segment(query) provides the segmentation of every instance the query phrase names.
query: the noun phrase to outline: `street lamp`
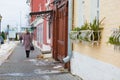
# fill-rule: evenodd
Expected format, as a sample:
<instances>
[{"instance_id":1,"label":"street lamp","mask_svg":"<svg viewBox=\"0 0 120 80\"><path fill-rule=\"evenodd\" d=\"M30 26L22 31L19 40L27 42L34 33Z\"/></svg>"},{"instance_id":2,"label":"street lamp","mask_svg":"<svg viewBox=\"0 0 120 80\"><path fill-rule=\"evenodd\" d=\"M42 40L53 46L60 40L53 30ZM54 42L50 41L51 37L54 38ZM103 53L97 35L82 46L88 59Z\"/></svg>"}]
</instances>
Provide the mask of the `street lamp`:
<instances>
[{"instance_id":1,"label":"street lamp","mask_svg":"<svg viewBox=\"0 0 120 80\"><path fill-rule=\"evenodd\" d=\"M0 15L0 34L1 32L1 23L2 17L0 13Z\"/></svg>"}]
</instances>

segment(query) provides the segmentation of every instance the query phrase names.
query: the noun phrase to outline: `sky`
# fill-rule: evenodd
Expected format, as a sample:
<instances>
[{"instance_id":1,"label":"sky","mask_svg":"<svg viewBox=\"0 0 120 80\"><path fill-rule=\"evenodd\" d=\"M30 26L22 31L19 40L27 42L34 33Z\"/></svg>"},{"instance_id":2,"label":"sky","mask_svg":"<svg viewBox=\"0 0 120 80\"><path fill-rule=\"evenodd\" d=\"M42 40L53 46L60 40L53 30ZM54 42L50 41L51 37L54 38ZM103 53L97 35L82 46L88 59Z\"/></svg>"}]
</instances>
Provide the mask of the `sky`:
<instances>
[{"instance_id":1,"label":"sky","mask_svg":"<svg viewBox=\"0 0 120 80\"><path fill-rule=\"evenodd\" d=\"M28 26L28 20L27 16L29 13L29 7L26 3L26 0L0 0L0 14L2 15L2 19L1 24L2 31L5 31L7 25L10 25L10 27L15 27L19 28L21 25L21 27L25 27Z\"/></svg>"}]
</instances>

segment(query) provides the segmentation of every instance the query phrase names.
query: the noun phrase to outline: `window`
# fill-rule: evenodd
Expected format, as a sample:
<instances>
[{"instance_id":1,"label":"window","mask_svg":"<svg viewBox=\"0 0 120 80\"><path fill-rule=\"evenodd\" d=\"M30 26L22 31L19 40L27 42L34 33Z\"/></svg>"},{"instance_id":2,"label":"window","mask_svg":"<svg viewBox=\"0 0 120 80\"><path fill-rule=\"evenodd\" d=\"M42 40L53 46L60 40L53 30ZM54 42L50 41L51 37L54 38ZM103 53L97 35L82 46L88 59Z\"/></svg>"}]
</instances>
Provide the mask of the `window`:
<instances>
[{"instance_id":1,"label":"window","mask_svg":"<svg viewBox=\"0 0 120 80\"><path fill-rule=\"evenodd\" d=\"M48 32L49 37L48 35L49 40L51 36L50 29L50 24L48 27L49 32L48 30Z\"/></svg>"},{"instance_id":2,"label":"window","mask_svg":"<svg viewBox=\"0 0 120 80\"><path fill-rule=\"evenodd\" d=\"M99 20L99 10L97 10L97 20Z\"/></svg>"},{"instance_id":3,"label":"window","mask_svg":"<svg viewBox=\"0 0 120 80\"><path fill-rule=\"evenodd\" d=\"M39 43L43 43L43 24L41 23L37 28L37 40Z\"/></svg>"},{"instance_id":4,"label":"window","mask_svg":"<svg viewBox=\"0 0 120 80\"><path fill-rule=\"evenodd\" d=\"M41 2L38 7L39 7L39 11L41 11Z\"/></svg>"},{"instance_id":5,"label":"window","mask_svg":"<svg viewBox=\"0 0 120 80\"><path fill-rule=\"evenodd\" d=\"M99 8L99 0L97 0L97 8Z\"/></svg>"},{"instance_id":6,"label":"window","mask_svg":"<svg viewBox=\"0 0 120 80\"><path fill-rule=\"evenodd\" d=\"M99 21L99 0L97 0L97 18Z\"/></svg>"}]
</instances>

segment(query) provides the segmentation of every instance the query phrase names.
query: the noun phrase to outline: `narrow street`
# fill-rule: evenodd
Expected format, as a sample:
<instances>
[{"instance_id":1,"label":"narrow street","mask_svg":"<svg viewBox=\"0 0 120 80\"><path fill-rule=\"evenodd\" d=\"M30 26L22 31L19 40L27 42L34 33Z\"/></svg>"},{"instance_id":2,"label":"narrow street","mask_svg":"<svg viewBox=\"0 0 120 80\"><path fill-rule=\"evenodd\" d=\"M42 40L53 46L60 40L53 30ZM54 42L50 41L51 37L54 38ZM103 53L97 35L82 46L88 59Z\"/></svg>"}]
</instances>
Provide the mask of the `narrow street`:
<instances>
[{"instance_id":1,"label":"narrow street","mask_svg":"<svg viewBox=\"0 0 120 80\"><path fill-rule=\"evenodd\" d=\"M18 44L14 50L12 54L0 67L0 80L82 80L77 77L70 74L67 70L63 69L63 67L56 68L58 67L56 66L61 64L53 60L47 58L45 59L39 59L39 60L35 57L40 53L39 49L35 48L35 51L31 52L30 57L28 60L25 56L25 52L23 47L22 44Z\"/></svg>"}]
</instances>

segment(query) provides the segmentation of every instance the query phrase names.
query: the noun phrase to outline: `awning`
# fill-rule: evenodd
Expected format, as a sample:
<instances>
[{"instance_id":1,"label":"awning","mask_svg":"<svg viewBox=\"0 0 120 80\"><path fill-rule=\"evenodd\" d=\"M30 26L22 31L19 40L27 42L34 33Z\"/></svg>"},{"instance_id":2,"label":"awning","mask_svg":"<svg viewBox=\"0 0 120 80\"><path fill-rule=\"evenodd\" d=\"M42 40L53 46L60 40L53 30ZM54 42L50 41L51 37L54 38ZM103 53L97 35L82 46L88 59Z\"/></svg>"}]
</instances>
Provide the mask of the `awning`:
<instances>
[{"instance_id":1,"label":"awning","mask_svg":"<svg viewBox=\"0 0 120 80\"><path fill-rule=\"evenodd\" d=\"M35 16L37 18L30 24L33 25L33 23L37 21L37 19L43 18L42 19L49 21L49 23L51 23L53 18L52 19L53 15L53 10L49 10L45 11L35 12L32 12L28 15Z\"/></svg>"},{"instance_id":2,"label":"awning","mask_svg":"<svg viewBox=\"0 0 120 80\"><path fill-rule=\"evenodd\" d=\"M33 16L40 17L47 20L51 20L52 18L52 16L53 10L48 10L46 11L35 12L31 12L30 15Z\"/></svg>"},{"instance_id":3,"label":"awning","mask_svg":"<svg viewBox=\"0 0 120 80\"><path fill-rule=\"evenodd\" d=\"M56 4L60 1L62 0L54 0L54 1L49 4Z\"/></svg>"},{"instance_id":4,"label":"awning","mask_svg":"<svg viewBox=\"0 0 120 80\"><path fill-rule=\"evenodd\" d=\"M30 14L31 16L36 15L44 15L42 14L47 15L48 15L52 13L54 11L52 10L47 10L49 11L45 11L35 12L31 12Z\"/></svg>"}]
</instances>

